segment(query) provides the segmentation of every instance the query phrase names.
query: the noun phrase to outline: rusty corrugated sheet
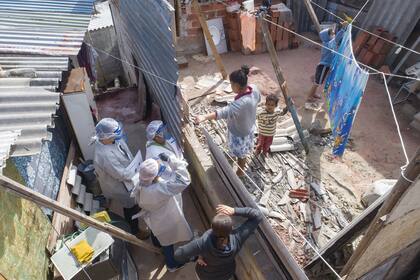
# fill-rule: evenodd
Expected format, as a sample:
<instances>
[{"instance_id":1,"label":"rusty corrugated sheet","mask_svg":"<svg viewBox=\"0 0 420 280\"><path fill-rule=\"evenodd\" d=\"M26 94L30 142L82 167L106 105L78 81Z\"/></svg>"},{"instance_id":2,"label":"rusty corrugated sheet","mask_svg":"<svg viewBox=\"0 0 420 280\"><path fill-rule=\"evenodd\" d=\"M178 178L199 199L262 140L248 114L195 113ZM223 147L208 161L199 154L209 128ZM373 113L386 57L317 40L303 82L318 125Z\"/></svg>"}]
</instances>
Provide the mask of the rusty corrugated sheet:
<instances>
[{"instance_id":1,"label":"rusty corrugated sheet","mask_svg":"<svg viewBox=\"0 0 420 280\"><path fill-rule=\"evenodd\" d=\"M175 47L173 44L172 32L170 28L172 19L172 6L165 0L143 0L141 1L131 0L112 1L115 24L119 39L121 45L126 44L128 48L122 47L124 59L131 61L133 55L136 59L146 80L154 99L159 103L164 119L168 124L174 136L179 140L181 139L181 131L182 115L179 98L179 90L176 85L178 77L178 66L176 60Z\"/></svg>"},{"instance_id":2,"label":"rusty corrugated sheet","mask_svg":"<svg viewBox=\"0 0 420 280\"><path fill-rule=\"evenodd\" d=\"M0 17L2 21L0 28L0 53L7 53L36 54L65 56L72 55L77 55L84 38L85 32L90 20L94 0L68 0L64 1L52 0L0 0Z\"/></svg>"}]
</instances>

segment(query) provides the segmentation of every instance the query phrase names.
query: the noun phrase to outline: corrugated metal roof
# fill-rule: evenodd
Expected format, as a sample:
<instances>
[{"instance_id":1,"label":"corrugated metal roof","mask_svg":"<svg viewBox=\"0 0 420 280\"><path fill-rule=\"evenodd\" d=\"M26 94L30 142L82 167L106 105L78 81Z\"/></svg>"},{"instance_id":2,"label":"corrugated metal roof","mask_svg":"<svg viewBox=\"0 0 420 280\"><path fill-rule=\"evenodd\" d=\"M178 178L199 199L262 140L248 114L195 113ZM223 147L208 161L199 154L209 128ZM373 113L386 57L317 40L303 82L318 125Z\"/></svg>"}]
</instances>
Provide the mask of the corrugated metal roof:
<instances>
[{"instance_id":1,"label":"corrugated metal roof","mask_svg":"<svg viewBox=\"0 0 420 280\"><path fill-rule=\"evenodd\" d=\"M18 69L21 68L32 69L31 78L18 77L0 78L0 131L20 130L21 134L16 141L10 156L34 155L40 151L42 140L50 140L50 134L46 128L53 127L53 116L58 106L60 93L55 92L61 80L62 71L68 70L69 61L67 57L36 57L14 56L0 56L0 66L4 70Z\"/></svg>"},{"instance_id":2,"label":"corrugated metal roof","mask_svg":"<svg viewBox=\"0 0 420 280\"><path fill-rule=\"evenodd\" d=\"M9 157L9 155L12 145L14 145L16 141L18 136L20 135L20 131L16 131L0 131L0 174L2 170L6 165L6 161Z\"/></svg>"},{"instance_id":3,"label":"corrugated metal roof","mask_svg":"<svg viewBox=\"0 0 420 280\"><path fill-rule=\"evenodd\" d=\"M0 17L2 21L0 28L0 53L23 53L66 56L69 55L77 55L84 38L84 34L91 18L92 9L94 0L69 0L65 1L51 0L0 0Z\"/></svg>"},{"instance_id":4,"label":"corrugated metal roof","mask_svg":"<svg viewBox=\"0 0 420 280\"><path fill-rule=\"evenodd\" d=\"M159 104L164 118L168 124L174 136L180 141L181 137L181 131L182 115L179 98L179 90L176 85L178 77L178 68L172 34L170 27L172 18L171 7L167 1L163 0L144 0L140 1L132 0L119 0L119 4L115 9L116 14L113 13L117 30L123 29L122 34L127 34L124 39L128 42L122 42L128 44L140 67L148 72L143 74L152 93ZM163 77L165 81L155 76Z\"/></svg>"},{"instance_id":5,"label":"corrugated metal roof","mask_svg":"<svg viewBox=\"0 0 420 280\"><path fill-rule=\"evenodd\" d=\"M397 37L397 43L404 45L415 27L420 18L420 0L375 0L371 6L363 24L362 27L366 28L370 28L375 26L379 26L390 32L392 34ZM395 59L397 55L392 52L388 58L387 62L392 63Z\"/></svg>"},{"instance_id":6,"label":"corrugated metal roof","mask_svg":"<svg viewBox=\"0 0 420 280\"><path fill-rule=\"evenodd\" d=\"M93 15L91 20L89 24L88 31L92 31L113 26L113 20L108 0L104 2L95 4L95 9L96 13L94 14Z\"/></svg>"}]
</instances>

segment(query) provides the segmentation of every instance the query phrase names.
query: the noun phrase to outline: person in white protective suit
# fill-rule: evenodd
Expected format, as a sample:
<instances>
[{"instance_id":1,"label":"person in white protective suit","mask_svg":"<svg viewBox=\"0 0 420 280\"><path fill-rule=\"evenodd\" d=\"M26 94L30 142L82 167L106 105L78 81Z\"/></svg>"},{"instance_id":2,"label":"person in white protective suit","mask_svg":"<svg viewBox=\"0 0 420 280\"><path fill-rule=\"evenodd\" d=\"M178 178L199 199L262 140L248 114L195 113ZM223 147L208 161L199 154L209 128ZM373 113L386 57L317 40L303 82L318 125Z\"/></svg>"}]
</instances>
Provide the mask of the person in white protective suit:
<instances>
[{"instance_id":1,"label":"person in white protective suit","mask_svg":"<svg viewBox=\"0 0 420 280\"><path fill-rule=\"evenodd\" d=\"M146 134L147 140L146 147L146 159L158 157L160 153L166 153L169 157L174 156L182 161L184 159L182 151L177 142L169 133L166 128L165 124L159 120L154 121L150 122L146 129Z\"/></svg>"},{"instance_id":2,"label":"person in white protective suit","mask_svg":"<svg viewBox=\"0 0 420 280\"><path fill-rule=\"evenodd\" d=\"M94 161L95 172L97 176L103 194L107 200L108 206L113 200L123 207L124 217L130 226L131 233L142 239L147 239L149 235L148 230L139 230L138 219L132 219L133 216L140 211L140 210L134 199L130 197L130 193L124 185L124 181L129 181L134 176L133 171L127 170L127 166L131 163L133 156L126 142L123 138L123 133L122 126L115 120L111 118L103 118L96 126L95 146Z\"/></svg>"},{"instance_id":3,"label":"person in white protective suit","mask_svg":"<svg viewBox=\"0 0 420 280\"><path fill-rule=\"evenodd\" d=\"M192 240L193 234L189 225L185 218L182 208L176 198L176 196L186 189L191 181L189 173L187 169L187 164L184 160L180 160L173 156L169 157L165 154L161 154L158 159L147 159L140 165L139 172L140 182L138 186L134 189L132 193L142 210L140 214L144 219L151 230L152 241L155 246L162 247L164 253L166 265L170 273L185 265L175 261L174 256L174 244L180 242ZM166 160L171 170L166 176L167 180L159 176L165 172L166 166L162 162Z\"/></svg>"}]
</instances>

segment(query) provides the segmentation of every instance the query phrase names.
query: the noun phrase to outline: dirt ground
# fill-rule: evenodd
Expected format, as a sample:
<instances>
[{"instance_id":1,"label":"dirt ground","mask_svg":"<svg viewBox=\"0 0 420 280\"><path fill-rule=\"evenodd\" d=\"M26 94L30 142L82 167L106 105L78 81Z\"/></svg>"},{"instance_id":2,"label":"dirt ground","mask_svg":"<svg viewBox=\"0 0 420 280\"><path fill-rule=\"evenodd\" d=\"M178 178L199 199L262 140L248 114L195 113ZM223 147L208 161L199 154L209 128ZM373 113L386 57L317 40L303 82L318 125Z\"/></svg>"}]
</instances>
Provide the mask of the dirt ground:
<instances>
[{"instance_id":1,"label":"dirt ground","mask_svg":"<svg viewBox=\"0 0 420 280\"><path fill-rule=\"evenodd\" d=\"M398 178L400 171L399 167L405 164L405 159L403 155L395 124L384 86L375 76L370 77L363 99L352 130L351 139L351 148L346 150L342 162L331 162L327 159L331 153L329 149L315 147L310 156L315 164L320 164L320 173L326 172L331 173L345 185L352 189L357 197L375 180L385 178ZM300 112L304 114L304 105L307 93L311 86L315 68L319 60L319 50L311 47L301 47L297 49L278 52L280 63L292 97ZM258 85L264 93L279 90L271 62L268 54L251 55L245 56L240 53L228 53L221 56L228 73L239 68L243 64L256 67L262 70L264 75L256 80L250 78L250 82ZM198 61L190 57L188 67L180 71L180 83L184 94L194 94L189 89L194 88L194 84L203 76L220 77L216 64L212 61L208 62ZM409 156L413 154L420 142L420 133L409 128L409 121L400 111L401 105L396 105L396 110L406 148ZM390 87L391 94L396 92L397 88ZM199 98L192 102L200 102Z\"/></svg>"}]
</instances>

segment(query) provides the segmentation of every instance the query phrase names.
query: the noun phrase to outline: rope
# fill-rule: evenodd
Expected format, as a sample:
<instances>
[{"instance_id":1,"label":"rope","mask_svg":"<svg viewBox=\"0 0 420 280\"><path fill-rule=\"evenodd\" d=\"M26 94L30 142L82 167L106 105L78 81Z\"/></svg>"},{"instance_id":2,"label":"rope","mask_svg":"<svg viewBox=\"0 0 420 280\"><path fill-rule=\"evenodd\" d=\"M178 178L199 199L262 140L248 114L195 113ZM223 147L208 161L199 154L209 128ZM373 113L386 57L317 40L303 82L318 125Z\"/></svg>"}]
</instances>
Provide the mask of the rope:
<instances>
[{"instance_id":1,"label":"rope","mask_svg":"<svg viewBox=\"0 0 420 280\"><path fill-rule=\"evenodd\" d=\"M333 49L327 47L309 38L289 29L265 18L262 19L271 24L281 28L286 31L295 35L311 43L320 47L328 50L349 60L355 61L357 63L375 72L376 73L368 73L372 75L380 74L384 74L388 76L396 77L406 79L420 81L420 79L418 78L388 73L385 73L369 66L360 62L359 62L353 58L348 57L340 53ZM226 6L230 6L220 0L214 0L217 2L222 4ZM367 4L370 0L367 0L367 1L362 8L363 9ZM251 14L253 16L257 18L259 18L255 15Z\"/></svg>"},{"instance_id":2,"label":"rope","mask_svg":"<svg viewBox=\"0 0 420 280\"><path fill-rule=\"evenodd\" d=\"M350 23L351 25L361 13L366 6L369 2L371 0L367 0L363 6L361 8L353 19Z\"/></svg>"},{"instance_id":3,"label":"rope","mask_svg":"<svg viewBox=\"0 0 420 280\"><path fill-rule=\"evenodd\" d=\"M300 233L300 232L286 216L285 215L286 220L287 220L294 230L311 248L318 256L327 266L338 278L339 279L343 279L334 269L322 256L318 251L304 235ZM222 148L223 152L229 157L246 176L259 191L263 194L265 193L259 187L245 171L239 165L230 155L226 150ZM275 204L271 199L268 200Z\"/></svg>"},{"instance_id":4,"label":"rope","mask_svg":"<svg viewBox=\"0 0 420 280\"><path fill-rule=\"evenodd\" d=\"M381 39L398 47L414 53L420 55L420 52L397 43L386 38L378 35L365 29L360 27L353 24L352 23L352 27L365 32L371 35ZM345 21L347 20L343 18L325 8L320 5L312 0L310 0L311 3L322 10L337 18L343 21Z\"/></svg>"}]
</instances>

